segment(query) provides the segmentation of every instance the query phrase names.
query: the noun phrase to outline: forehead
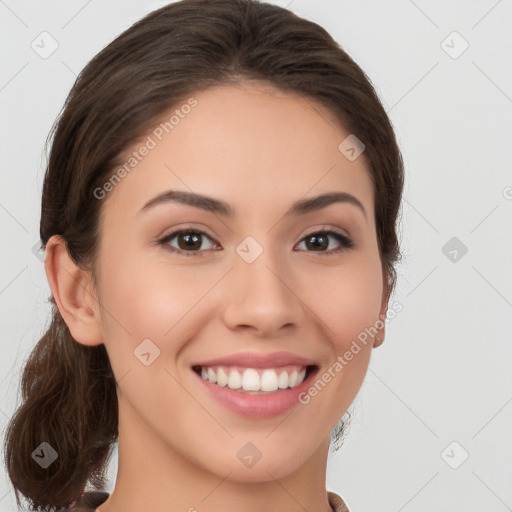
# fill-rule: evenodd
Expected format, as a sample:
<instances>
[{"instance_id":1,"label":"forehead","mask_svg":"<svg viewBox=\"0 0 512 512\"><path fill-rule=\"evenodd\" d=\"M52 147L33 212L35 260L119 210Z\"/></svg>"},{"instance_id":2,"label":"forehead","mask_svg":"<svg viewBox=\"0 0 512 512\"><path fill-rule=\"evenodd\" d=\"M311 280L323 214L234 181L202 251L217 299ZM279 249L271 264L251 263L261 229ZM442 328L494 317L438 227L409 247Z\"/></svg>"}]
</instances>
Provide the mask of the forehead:
<instances>
[{"instance_id":1,"label":"forehead","mask_svg":"<svg viewBox=\"0 0 512 512\"><path fill-rule=\"evenodd\" d=\"M128 162L144 146L152 147L142 158L138 155L137 160L114 190L108 192L106 210L116 208L120 215L130 215L139 210L152 197L168 189L185 190L216 197L229 201L238 212L262 212L263 205L277 215L279 210L270 205L281 204L283 208L300 198L336 190L357 195L369 214L373 211L373 190L364 155L353 161L348 160L338 148L341 142L350 135L331 111L316 101L299 95L282 91L268 84L244 82L239 84L215 86L186 98L166 113L140 141L128 149L122 160Z\"/></svg>"}]
</instances>

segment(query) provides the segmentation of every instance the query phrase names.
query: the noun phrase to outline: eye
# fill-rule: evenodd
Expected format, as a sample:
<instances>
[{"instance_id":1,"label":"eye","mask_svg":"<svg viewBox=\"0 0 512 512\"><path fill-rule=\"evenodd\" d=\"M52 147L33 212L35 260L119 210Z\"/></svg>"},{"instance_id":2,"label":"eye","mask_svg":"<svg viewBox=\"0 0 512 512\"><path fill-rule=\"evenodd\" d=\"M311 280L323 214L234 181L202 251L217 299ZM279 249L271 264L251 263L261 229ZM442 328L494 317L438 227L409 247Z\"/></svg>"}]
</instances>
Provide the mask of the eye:
<instances>
[{"instance_id":1,"label":"eye","mask_svg":"<svg viewBox=\"0 0 512 512\"><path fill-rule=\"evenodd\" d=\"M186 256L200 256L202 251L199 250L203 244L202 238L205 237L209 240L212 241L210 237L201 231L189 229L181 229L169 233L157 242L165 248L165 249L171 252L182 254ZM178 247L173 247L170 243L175 237L178 243Z\"/></svg>"},{"instance_id":2,"label":"eye","mask_svg":"<svg viewBox=\"0 0 512 512\"><path fill-rule=\"evenodd\" d=\"M157 242L170 252L181 254L185 256L201 256L204 251L203 244L203 238L208 239L211 243L209 249L213 249L217 244L205 233L201 231L192 229L182 229L173 231ZM302 239L301 244L305 242L306 248L313 250L307 252L318 252L324 255L332 255L353 247L354 243L349 237L333 230L324 230L311 233ZM339 248L328 251L325 250L329 245L331 239L337 240L340 244ZM175 238L178 243L178 247L174 247L169 243Z\"/></svg>"},{"instance_id":3,"label":"eye","mask_svg":"<svg viewBox=\"0 0 512 512\"><path fill-rule=\"evenodd\" d=\"M311 233L302 239L301 244L305 243L306 247L313 249L313 252L318 252L324 255L332 255L353 247L354 243L349 237L333 230L327 230L323 231L319 231ZM340 243L340 247L336 249L328 251L323 250L329 246L329 239L335 239Z\"/></svg>"}]
</instances>

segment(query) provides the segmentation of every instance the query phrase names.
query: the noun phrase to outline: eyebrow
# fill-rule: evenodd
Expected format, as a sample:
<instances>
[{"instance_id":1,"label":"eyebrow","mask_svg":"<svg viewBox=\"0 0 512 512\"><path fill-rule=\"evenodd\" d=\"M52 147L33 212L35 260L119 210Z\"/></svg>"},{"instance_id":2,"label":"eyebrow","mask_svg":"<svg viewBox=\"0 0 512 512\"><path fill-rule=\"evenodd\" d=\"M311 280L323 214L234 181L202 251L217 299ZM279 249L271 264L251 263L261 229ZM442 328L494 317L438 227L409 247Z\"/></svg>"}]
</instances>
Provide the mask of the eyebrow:
<instances>
[{"instance_id":1,"label":"eyebrow","mask_svg":"<svg viewBox=\"0 0 512 512\"><path fill-rule=\"evenodd\" d=\"M172 202L176 202L202 209L209 212L230 218L236 216L236 211L232 206L225 202L205 195L186 191L174 190L168 190L158 195L147 202L139 212L145 211L157 205ZM285 214L285 216L297 216L316 211L335 203L346 203L351 204L359 208L366 218L367 214L365 209L361 202L354 196L346 192L331 192L311 198L297 200Z\"/></svg>"}]
</instances>

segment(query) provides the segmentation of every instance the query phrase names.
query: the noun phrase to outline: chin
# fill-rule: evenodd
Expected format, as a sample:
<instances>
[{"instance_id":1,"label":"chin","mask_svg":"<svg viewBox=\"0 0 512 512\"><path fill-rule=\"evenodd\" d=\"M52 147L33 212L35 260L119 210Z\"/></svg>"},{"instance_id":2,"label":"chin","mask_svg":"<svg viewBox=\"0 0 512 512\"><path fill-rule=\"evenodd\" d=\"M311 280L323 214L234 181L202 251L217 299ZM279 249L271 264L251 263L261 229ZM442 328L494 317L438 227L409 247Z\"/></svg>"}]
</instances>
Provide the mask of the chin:
<instances>
[{"instance_id":1,"label":"chin","mask_svg":"<svg viewBox=\"0 0 512 512\"><path fill-rule=\"evenodd\" d=\"M266 482L287 477L300 469L308 461L304 456L305 452L303 447L298 448L288 446L286 452L283 446L273 449L267 448L267 456L264 448L259 453L249 446L245 450L241 449L237 449L237 454L234 458L230 458L222 463L223 468L220 472L218 465L215 469L215 473L221 473L223 478L229 473L228 479L234 482L245 483L249 483ZM213 457L209 460L221 460L221 457ZM255 457L252 460L247 454L251 454Z\"/></svg>"}]
</instances>

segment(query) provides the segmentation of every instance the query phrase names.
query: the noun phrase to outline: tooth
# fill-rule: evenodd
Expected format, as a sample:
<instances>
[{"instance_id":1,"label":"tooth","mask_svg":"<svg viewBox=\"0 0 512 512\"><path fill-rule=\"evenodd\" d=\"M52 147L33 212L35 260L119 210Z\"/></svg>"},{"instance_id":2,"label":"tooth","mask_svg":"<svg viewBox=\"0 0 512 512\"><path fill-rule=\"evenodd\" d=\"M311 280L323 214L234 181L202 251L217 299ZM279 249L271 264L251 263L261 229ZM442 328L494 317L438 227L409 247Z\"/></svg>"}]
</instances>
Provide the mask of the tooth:
<instances>
[{"instance_id":1,"label":"tooth","mask_svg":"<svg viewBox=\"0 0 512 512\"><path fill-rule=\"evenodd\" d=\"M296 368L289 374L284 370L269 369L261 370L257 370L253 368L246 368L242 371L238 371L235 367L211 367L209 368L203 367L200 373L202 378L223 387L227 386L232 389L237 389L241 391L255 391L272 392L281 389L294 388L305 380L306 368L299 372Z\"/></svg>"},{"instance_id":2,"label":"tooth","mask_svg":"<svg viewBox=\"0 0 512 512\"><path fill-rule=\"evenodd\" d=\"M242 381L240 373L236 370L231 370L228 380L228 387L232 389L237 389L241 387L242 385Z\"/></svg>"},{"instance_id":3,"label":"tooth","mask_svg":"<svg viewBox=\"0 0 512 512\"><path fill-rule=\"evenodd\" d=\"M279 376L278 381L278 387L281 389L286 389L289 385L289 381L288 374L284 371L282 371Z\"/></svg>"},{"instance_id":4,"label":"tooth","mask_svg":"<svg viewBox=\"0 0 512 512\"><path fill-rule=\"evenodd\" d=\"M228 376L223 369L224 368L219 368L219 369L216 376L217 378L217 384L221 386L222 387L226 386L228 383Z\"/></svg>"},{"instance_id":5,"label":"tooth","mask_svg":"<svg viewBox=\"0 0 512 512\"><path fill-rule=\"evenodd\" d=\"M261 378L261 382L260 386L262 391L274 391L278 389L278 378L276 372L273 370L265 370L262 374Z\"/></svg>"},{"instance_id":6,"label":"tooth","mask_svg":"<svg viewBox=\"0 0 512 512\"><path fill-rule=\"evenodd\" d=\"M251 391L260 391L260 378L258 372L254 369L249 368L244 370L242 378L242 386L244 390Z\"/></svg>"},{"instance_id":7,"label":"tooth","mask_svg":"<svg viewBox=\"0 0 512 512\"><path fill-rule=\"evenodd\" d=\"M216 383L217 380L215 371L211 368L210 367L207 371L208 379L210 382L215 383Z\"/></svg>"}]
</instances>

